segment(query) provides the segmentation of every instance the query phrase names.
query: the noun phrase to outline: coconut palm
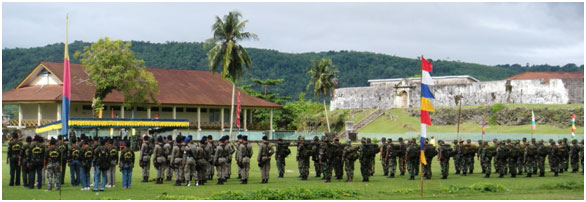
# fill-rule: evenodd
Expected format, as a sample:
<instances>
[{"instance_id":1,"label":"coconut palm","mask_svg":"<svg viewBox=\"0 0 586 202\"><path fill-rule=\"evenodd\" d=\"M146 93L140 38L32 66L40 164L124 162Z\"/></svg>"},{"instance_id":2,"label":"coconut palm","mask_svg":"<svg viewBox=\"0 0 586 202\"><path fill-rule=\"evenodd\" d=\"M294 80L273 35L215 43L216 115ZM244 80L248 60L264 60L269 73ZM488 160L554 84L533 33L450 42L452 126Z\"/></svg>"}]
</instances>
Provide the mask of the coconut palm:
<instances>
[{"instance_id":1,"label":"coconut palm","mask_svg":"<svg viewBox=\"0 0 586 202\"><path fill-rule=\"evenodd\" d=\"M312 86L314 86L314 95L317 97L321 96L323 102L328 129L328 132L331 132L327 109L325 101L328 94L333 94L333 90L337 85L337 79L335 78L338 70L335 70L331 60L332 59L323 58L319 61L312 61L312 66L307 73L310 77L310 81L307 87L308 90Z\"/></svg>"},{"instance_id":2,"label":"coconut palm","mask_svg":"<svg viewBox=\"0 0 586 202\"><path fill-rule=\"evenodd\" d=\"M254 39L258 39L257 35L249 32L244 32L244 30L247 20L239 21L242 16L238 11L232 11L222 19L216 15L216 22L212 25L213 37L206 40L203 47L213 46L207 53L210 68L212 72L216 72L220 70L223 77L233 82L230 119L230 136L232 133L233 126L234 102L234 97L236 82L242 76L243 68L249 69L252 62L245 48L238 43L243 40Z\"/></svg>"}]
</instances>

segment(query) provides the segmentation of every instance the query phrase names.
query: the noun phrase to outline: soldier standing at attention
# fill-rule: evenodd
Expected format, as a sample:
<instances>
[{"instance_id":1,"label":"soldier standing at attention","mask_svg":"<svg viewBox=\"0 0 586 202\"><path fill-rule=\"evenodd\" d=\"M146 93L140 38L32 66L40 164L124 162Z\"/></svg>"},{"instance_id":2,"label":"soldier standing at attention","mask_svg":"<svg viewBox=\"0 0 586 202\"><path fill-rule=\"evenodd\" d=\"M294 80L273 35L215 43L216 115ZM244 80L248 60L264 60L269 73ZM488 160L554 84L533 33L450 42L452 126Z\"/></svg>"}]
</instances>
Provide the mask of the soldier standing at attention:
<instances>
[{"instance_id":1,"label":"soldier standing at attention","mask_svg":"<svg viewBox=\"0 0 586 202\"><path fill-rule=\"evenodd\" d=\"M480 153L480 157L484 163L483 165L485 173L485 178L489 178L491 173L491 167L492 167L491 163L492 159L496 154L496 145L494 146L489 146L487 141L485 141L484 140L482 149Z\"/></svg>"},{"instance_id":2,"label":"soldier standing at attention","mask_svg":"<svg viewBox=\"0 0 586 202\"><path fill-rule=\"evenodd\" d=\"M344 147L339 141L339 137L334 139L333 148L333 155L331 159L333 162L332 164L334 171L336 179L339 180L343 179L343 172L344 172L343 168L344 164L342 156Z\"/></svg>"},{"instance_id":3,"label":"soldier standing at attention","mask_svg":"<svg viewBox=\"0 0 586 202\"><path fill-rule=\"evenodd\" d=\"M35 181L35 176L36 174L37 184L37 188L40 189L42 188L42 170L44 166L45 156L45 148L43 147L41 137L37 135L35 135L34 140L35 142L31 144L29 155L28 159L30 159L29 166L30 170L29 179L28 184L29 182L29 187L30 189L34 189Z\"/></svg>"},{"instance_id":4,"label":"soldier standing at attention","mask_svg":"<svg viewBox=\"0 0 586 202\"><path fill-rule=\"evenodd\" d=\"M207 139L208 138L204 136L200 141L200 142L199 146L196 146L195 150L196 170L197 174L196 175L196 186L204 185L207 181L207 171L209 166L209 156L206 151L205 148Z\"/></svg>"},{"instance_id":5,"label":"soldier standing at attention","mask_svg":"<svg viewBox=\"0 0 586 202\"><path fill-rule=\"evenodd\" d=\"M568 172L569 167L570 149L571 149L567 138L563 138L562 144L564 147L564 151L563 149L564 154L563 159L563 167L565 172Z\"/></svg>"},{"instance_id":6,"label":"soldier standing at attention","mask_svg":"<svg viewBox=\"0 0 586 202\"><path fill-rule=\"evenodd\" d=\"M130 188L132 179L132 172L134 165L135 159L135 155L134 153L125 141L122 145L123 145L122 150L120 153L119 164L120 169L122 173L122 189L126 189Z\"/></svg>"},{"instance_id":7,"label":"soldier standing at attention","mask_svg":"<svg viewBox=\"0 0 586 202\"><path fill-rule=\"evenodd\" d=\"M57 191L60 189L60 180L61 168L60 170L61 164L61 154L59 150L56 146L56 142L58 142L53 138L52 137L50 141L49 148L46 150L44 167L47 171L48 185L48 191L51 191L53 186L55 186Z\"/></svg>"},{"instance_id":8,"label":"soldier standing at attention","mask_svg":"<svg viewBox=\"0 0 586 202\"><path fill-rule=\"evenodd\" d=\"M387 152L385 156L388 159L384 160L388 162L388 163L389 171L390 169L388 177L390 178L394 178L397 164L397 151L399 146L392 143L392 139L389 138L387 141L388 142L387 147Z\"/></svg>"},{"instance_id":9,"label":"soldier standing at attention","mask_svg":"<svg viewBox=\"0 0 586 202\"><path fill-rule=\"evenodd\" d=\"M241 171L241 169L238 158L239 154L238 155L240 145L242 142L242 135L238 134L240 135L237 135L236 149L235 154L235 159L237 162L237 171L238 175L237 179L241 179L240 169Z\"/></svg>"},{"instance_id":10,"label":"soldier standing at attention","mask_svg":"<svg viewBox=\"0 0 586 202\"><path fill-rule=\"evenodd\" d=\"M344 159L345 166L344 166L346 173L347 178L347 182L351 182L353 181L354 165L356 160L359 156L358 151L359 147L352 147L350 141L348 141L345 146L343 151L342 158L343 159Z\"/></svg>"},{"instance_id":11,"label":"soldier standing at attention","mask_svg":"<svg viewBox=\"0 0 586 202\"><path fill-rule=\"evenodd\" d=\"M554 176L558 177L560 163L559 162L559 157L561 156L561 152L560 152L558 147L555 143L555 141L551 141L549 157L550 163L551 161L550 167L553 171L554 172Z\"/></svg>"},{"instance_id":12,"label":"soldier standing at attention","mask_svg":"<svg viewBox=\"0 0 586 202\"><path fill-rule=\"evenodd\" d=\"M578 141L575 139L574 138L571 142L572 144L570 148L570 156L572 171L572 173L575 173L579 171L579 152L580 146L578 145Z\"/></svg>"},{"instance_id":13,"label":"soldier standing at attention","mask_svg":"<svg viewBox=\"0 0 586 202\"><path fill-rule=\"evenodd\" d=\"M498 146L496 150L496 154L495 165L498 166L499 174L499 178L503 178L506 174L507 158L508 160L509 150L507 146L506 147L503 141L501 141Z\"/></svg>"},{"instance_id":14,"label":"soldier standing at attention","mask_svg":"<svg viewBox=\"0 0 586 202\"><path fill-rule=\"evenodd\" d=\"M92 169L92 165L93 157L94 153L91 147L89 147L88 142L90 140L86 140L82 142L80 162L80 170L81 184L82 186L81 191L85 191L90 190L90 170Z\"/></svg>"},{"instance_id":15,"label":"soldier standing at attention","mask_svg":"<svg viewBox=\"0 0 586 202\"><path fill-rule=\"evenodd\" d=\"M437 150L435 146L431 144L430 145L428 141L426 138L424 148L425 152L424 152L427 164L425 165L423 165L423 174L426 179L431 179L432 175L432 171L431 166L433 158L438 154Z\"/></svg>"},{"instance_id":16,"label":"soldier standing at attention","mask_svg":"<svg viewBox=\"0 0 586 202\"><path fill-rule=\"evenodd\" d=\"M207 180L213 180L214 170L214 165L213 161L215 152L216 146L213 140L211 135L208 135L207 139L206 150L206 151L209 156L207 159L208 159L209 163L207 174L208 178Z\"/></svg>"},{"instance_id":17,"label":"soldier standing at attention","mask_svg":"<svg viewBox=\"0 0 586 202\"><path fill-rule=\"evenodd\" d=\"M184 169L183 170L184 181L186 181L186 186L191 186L190 181L194 178L196 171L196 159L195 155L196 151L196 146L192 143L191 136L190 136L185 139L185 146L181 149L183 149L182 161L180 161L184 163L180 167Z\"/></svg>"},{"instance_id":18,"label":"soldier standing at attention","mask_svg":"<svg viewBox=\"0 0 586 202\"><path fill-rule=\"evenodd\" d=\"M67 164L67 160L68 148L67 142L64 141L64 136L68 134L63 134L65 135L59 135L58 138L58 142L56 143L56 147L57 147L60 153L60 157L64 157L60 159L60 176L59 181L60 179L60 184L64 184L64 179L66 171Z\"/></svg>"},{"instance_id":19,"label":"soldier standing at attention","mask_svg":"<svg viewBox=\"0 0 586 202\"><path fill-rule=\"evenodd\" d=\"M226 148L228 151L227 164L225 165L226 169L226 176L225 180L229 179L231 176L231 168L233 156L236 150L234 144L230 141L230 137L228 136L226 136Z\"/></svg>"},{"instance_id":20,"label":"soldier standing at attention","mask_svg":"<svg viewBox=\"0 0 586 202\"><path fill-rule=\"evenodd\" d=\"M470 159L470 155L472 149L469 138L466 144L464 146L463 141L460 141L460 146L461 150L460 157L460 168L462 172L461 176L466 176L468 172L469 165Z\"/></svg>"},{"instance_id":21,"label":"soldier standing at attention","mask_svg":"<svg viewBox=\"0 0 586 202\"><path fill-rule=\"evenodd\" d=\"M555 143L553 139L549 139L549 144L550 145L546 146L548 150L548 153L551 152L552 148L551 149L552 145L555 145ZM553 161L552 156L549 156L548 158L548 162L550 166L550 171L553 172L554 172L554 170L552 166L550 165L553 165Z\"/></svg>"},{"instance_id":22,"label":"soldier standing at attention","mask_svg":"<svg viewBox=\"0 0 586 202\"><path fill-rule=\"evenodd\" d=\"M451 156L454 152L453 150L449 144L445 144L443 140L439 140L438 143L439 144L438 153L439 153L438 160L440 163L442 178L440 179L447 179L449 168L449 160Z\"/></svg>"},{"instance_id":23,"label":"soldier standing at attention","mask_svg":"<svg viewBox=\"0 0 586 202\"><path fill-rule=\"evenodd\" d=\"M171 181L173 172L171 168L173 164L172 152L173 148L173 142L172 135L168 135L167 137L167 141L164 145L164 150L167 157L168 163L166 168L166 180L164 181Z\"/></svg>"},{"instance_id":24,"label":"soldier standing at attention","mask_svg":"<svg viewBox=\"0 0 586 202\"><path fill-rule=\"evenodd\" d=\"M107 180L107 171L109 168L110 164L110 160L109 153L105 144L107 140L104 139L100 140L100 145L95 148L94 153L94 163L95 167L94 182L94 187L93 191L95 192L100 191L104 191L106 182ZM98 191L98 186L100 186L99 189ZM101 187L100 184L100 180L101 182Z\"/></svg>"},{"instance_id":25,"label":"soldier standing at attention","mask_svg":"<svg viewBox=\"0 0 586 202\"><path fill-rule=\"evenodd\" d=\"M139 158L139 164L142 169L142 173L143 179L141 182L148 182L150 167L150 161L152 152L152 148L150 147L149 140L149 136L144 136L143 139L143 144L142 142Z\"/></svg>"},{"instance_id":26,"label":"soldier standing at attention","mask_svg":"<svg viewBox=\"0 0 586 202\"><path fill-rule=\"evenodd\" d=\"M397 155L399 163L400 176L404 176L405 172L405 165L406 161L404 157L405 157L405 153L407 148L407 146L404 142L403 138L401 137L398 138L399 144L399 149L397 153Z\"/></svg>"},{"instance_id":27,"label":"soldier standing at attention","mask_svg":"<svg viewBox=\"0 0 586 202\"><path fill-rule=\"evenodd\" d=\"M279 174L279 178L283 178L284 177L285 169L285 158L290 154L289 143L284 143L280 137L277 141L277 149L275 157L276 162Z\"/></svg>"},{"instance_id":28,"label":"soldier standing at attention","mask_svg":"<svg viewBox=\"0 0 586 202\"><path fill-rule=\"evenodd\" d=\"M372 144L372 142L371 138L367 138L367 146L368 144L370 148L375 148L376 151L372 152L368 154L369 162L369 168L370 176L373 176L375 172L375 161L376 155L379 151L381 149L379 149L377 144Z\"/></svg>"},{"instance_id":29,"label":"soldier standing at attention","mask_svg":"<svg viewBox=\"0 0 586 202\"><path fill-rule=\"evenodd\" d=\"M527 138L525 137L523 137L520 144L519 145L521 152L522 153L520 159L519 157L517 162L518 168L518 174L521 175L525 172L525 173L528 172L528 168L525 159L524 153L528 144L527 142Z\"/></svg>"},{"instance_id":30,"label":"soldier standing at attention","mask_svg":"<svg viewBox=\"0 0 586 202\"><path fill-rule=\"evenodd\" d=\"M10 177L9 186L15 186L13 185L19 186L20 184L20 175L21 171L19 163L19 159L22 152L23 146L22 142L18 139L18 133L14 132L13 131L12 136L12 137L8 144L7 158L6 161L8 165L9 163L10 169Z\"/></svg>"},{"instance_id":31,"label":"soldier standing at attention","mask_svg":"<svg viewBox=\"0 0 586 202\"><path fill-rule=\"evenodd\" d=\"M540 139L537 144L537 151L538 153L536 157L536 163L537 169L535 170L539 170L539 177L544 177L545 169L545 159L549 152L547 147L544 144L543 140L541 139Z\"/></svg>"},{"instance_id":32,"label":"soldier standing at attention","mask_svg":"<svg viewBox=\"0 0 586 202\"><path fill-rule=\"evenodd\" d=\"M387 159L388 159L386 155L387 155L388 144L386 140L387 139L383 137L382 139L381 137L380 155L380 159L383 171L383 176L388 176L388 173L389 167Z\"/></svg>"},{"instance_id":33,"label":"soldier standing at attention","mask_svg":"<svg viewBox=\"0 0 586 202\"><path fill-rule=\"evenodd\" d=\"M458 144L458 140L454 140L454 167L456 170L456 175L460 174L460 172L462 165L462 158L464 158L462 155L462 145Z\"/></svg>"},{"instance_id":34,"label":"soldier standing at attention","mask_svg":"<svg viewBox=\"0 0 586 202\"><path fill-rule=\"evenodd\" d=\"M483 140L478 140L478 147L476 151L476 157L480 160L481 172L483 174L485 174L486 170L485 169L486 166L484 160L481 156L482 151L484 148Z\"/></svg>"},{"instance_id":35,"label":"soldier standing at attention","mask_svg":"<svg viewBox=\"0 0 586 202\"><path fill-rule=\"evenodd\" d=\"M537 147L536 143L534 138L531 139L531 144L525 146L523 162L526 166L527 168L526 173L527 173L526 177L531 177L534 172L536 172L536 159L538 154Z\"/></svg>"},{"instance_id":36,"label":"soldier standing at attention","mask_svg":"<svg viewBox=\"0 0 586 202\"><path fill-rule=\"evenodd\" d=\"M241 184L247 184L248 180L249 173L250 167L250 157L251 159L253 153L252 146L248 144L247 140L247 136L242 136L241 141L241 143L238 148L237 160L240 168Z\"/></svg>"},{"instance_id":37,"label":"soldier standing at attention","mask_svg":"<svg viewBox=\"0 0 586 202\"><path fill-rule=\"evenodd\" d=\"M495 169L495 174L496 174L500 173L498 169L499 169L497 165L496 167L496 152L494 156L493 155L494 159ZM493 146L495 149L495 153L496 151L497 146L498 148L498 140L499 139L495 138L493 140Z\"/></svg>"},{"instance_id":38,"label":"soldier standing at attention","mask_svg":"<svg viewBox=\"0 0 586 202\"><path fill-rule=\"evenodd\" d=\"M298 164L301 180L307 180L309 173L309 163L310 165L309 159L311 155L312 157L312 144L308 143L305 142L305 138L304 137L300 137L297 149L296 160Z\"/></svg>"},{"instance_id":39,"label":"soldier standing at attention","mask_svg":"<svg viewBox=\"0 0 586 202\"><path fill-rule=\"evenodd\" d=\"M566 148L565 144L564 144L563 140L559 139L557 143L558 150L558 154L557 159L558 157L558 162L559 166L558 167L558 171L559 173L563 173L565 171L566 167L566 163L567 159L566 157L569 152Z\"/></svg>"},{"instance_id":40,"label":"soldier standing at attention","mask_svg":"<svg viewBox=\"0 0 586 202\"><path fill-rule=\"evenodd\" d=\"M262 138L262 142L259 146L259 154L257 158L258 164L260 168L261 172L262 183L268 183L270 167L270 159L274 152L272 146L269 145L267 136L263 136Z\"/></svg>"},{"instance_id":41,"label":"soldier standing at attention","mask_svg":"<svg viewBox=\"0 0 586 202\"><path fill-rule=\"evenodd\" d=\"M414 180L414 177L419 173L418 170L420 155L420 149L414 140L409 140L409 143L408 148L406 152L405 157L407 160L407 168L410 175L409 181L410 180Z\"/></svg>"},{"instance_id":42,"label":"soldier standing at attention","mask_svg":"<svg viewBox=\"0 0 586 202\"><path fill-rule=\"evenodd\" d=\"M175 182L174 186L180 186L182 181L184 178L183 163L184 165L183 156L183 152L184 154L183 147L184 147L183 140L184 136L179 135L175 138L176 143L173 147L170 160L172 163L172 167L175 173Z\"/></svg>"},{"instance_id":43,"label":"soldier standing at attention","mask_svg":"<svg viewBox=\"0 0 586 202\"><path fill-rule=\"evenodd\" d=\"M325 179L325 183L331 182L332 172L332 168L334 159L333 158L335 150L334 145L330 144L328 138L325 138L321 147L323 152L321 155L322 156L321 161L321 165L324 167L323 172Z\"/></svg>"},{"instance_id":44,"label":"soldier standing at attention","mask_svg":"<svg viewBox=\"0 0 586 202\"><path fill-rule=\"evenodd\" d=\"M29 157L32 139L30 136L27 136L25 142L26 140L26 144L22 146L19 163L22 169L22 174L23 186L26 188L30 187L29 186L29 179L30 169L29 164L30 160Z\"/></svg>"},{"instance_id":45,"label":"soldier standing at attention","mask_svg":"<svg viewBox=\"0 0 586 202\"><path fill-rule=\"evenodd\" d=\"M229 156L229 150L226 143L227 139L228 139L227 136L224 136L220 138L220 144L217 146L215 155L214 156L214 165L215 165L217 169L218 185L222 185L226 181L227 175L227 159Z\"/></svg>"},{"instance_id":46,"label":"soldier standing at attention","mask_svg":"<svg viewBox=\"0 0 586 202\"><path fill-rule=\"evenodd\" d=\"M110 160L110 166L108 170L107 171L107 183L106 188L115 187L116 166L118 163L118 159L119 155L118 152L118 148L113 143L113 139L108 139L106 146L107 151L108 149Z\"/></svg>"},{"instance_id":47,"label":"soldier standing at attention","mask_svg":"<svg viewBox=\"0 0 586 202\"><path fill-rule=\"evenodd\" d=\"M153 152L154 156L153 159L153 163L156 170L156 184L163 184L164 177L165 173L165 170L168 164L167 161L167 154L165 153L163 139L161 136L158 136L154 148Z\"/></svg>"},{"instance_id":48,"label":"soldier standing at attention","mask_svg":"<svg viewBox=\"0 0 586 202\"><path fill-rule=\"evenodd\" d=\"M70 167L70 171L71 181L72 186L76 186L80 184L80 168L81 152L81 148L75 143L77 143L77 139L75 138L71 138L71 147L69 150L68 159L68 163Z\"/></svg>"},{"instance_id":49,"label":"soldier standing at attention","mask_svg":"<svg viewBox=\"0 0 586 202\"><path fill-rule=\"evenodd\" d=\"M370 172L369 170L370 166L368 162L369 160L367 153L366 138L364 137L361 138L361 143L359 153L359 158L361 173L363 179L362 182L368 182L369 180Z\"/></svg>"},{"instance_id":50,"label":"soldier standing at attention","mask_svg":"<svg viewBox=\"0 0 586 202\"><path fill-rule=\"evenodd\" d=\"M319 140L318 136L314 136L312 144L313 144L312 150L311 155L312 153L312 160L314 163L314 164L316 175L315 177L320 177L323 170L322 166L320 163L320 158L319 154L321 149L320 147L322 143Z\"/></svg>"},{"instance_id":51,"label":"soldier standing at attention","mask_svg":"<svg viewBox=\"0 0 586 202\"><path fill-rule=\"evenodd\" d=\"M322 179L325 180L326 178L325 172L326 162L327 162L325 158L326 158L325 154L326 152L325 150L327 149L325 143L325 142L327 138L324 134L324 136L321 136L321 142L315 144L318 145L319 145L317 151L315 152L318 152L313 154L317 156L318 156L319 163L320 167L320 171L322 175Z\"/></svg>"}]
</instances>

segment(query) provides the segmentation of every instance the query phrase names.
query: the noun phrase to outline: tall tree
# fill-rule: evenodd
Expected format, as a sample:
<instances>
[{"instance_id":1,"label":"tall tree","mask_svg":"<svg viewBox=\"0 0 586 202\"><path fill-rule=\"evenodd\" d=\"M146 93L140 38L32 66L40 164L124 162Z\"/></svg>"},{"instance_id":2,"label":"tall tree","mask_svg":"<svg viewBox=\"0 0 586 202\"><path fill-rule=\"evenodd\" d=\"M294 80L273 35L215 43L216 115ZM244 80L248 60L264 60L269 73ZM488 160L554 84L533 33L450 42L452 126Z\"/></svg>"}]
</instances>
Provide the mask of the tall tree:
<instances>
[{"instance_id":1,"label":"tall tree","mask_svg":"<svg viewBox=\"0 0 586 202\"><path fill-rule=\"evenodd\" d=\"M233 82L230 118L230 135L232 135L234 110L234 98L236 83L238 79L242 76L243 68L249 69L252 62L245 48L238 43L243 40L254 39L258 40L257 34L246 32L243 31L248 20L240 21L242 15L236 11L232 11L227 14L229 15L224 15L223 19L216 15L216 22L212 25L213 37L206 40L204 47L213 46L207 53L210 68L212 72L216 72L221 69L221 76Z\"/></svg>"},{"instance_id":2,"label":"tall tree","mask_svg":"<svg viewBox=\"0 0 586 202\"><path fill-rule=\"evenodd\" d=\"M308 90L312 85L314 88L314 94L316 97L321 96L323 102L326 119L327 122L328 132L331 132L327 110L325 101L328 94L332 94L334 89L337 85L337 81L336 76L338 72L333 65L331 59L323 58L319 61L312 61L312 67L306 72L310 77L310 81L307 87Z\"/></svg>"},{"instance_id":3,"label":"tall tree","mask_svg":"<svg viewBox=\"0 0 586 202\"><path fill-rule=\"evenodd\" d=\"M159 93L158 83L151 72L146 71L144 60L137 60L135 55L130 49L132 43L119 40L113 40L107 37L100 39L89 47L85 46L82 53L78 51L74 54L76 58L81 58L81 63L88 73L89 81L89 85L96 87L92 101L92 107L97 115L103 108L102 100L114 90L123 92L124 96L124 105L128 107L143 106L147 103L158 103L156 97Z\"/></svg>"},{"instance_id":4,"label":"tall tree","mask_svg":"<svg viewBox=\"0 0 586 202\"><path fill-rule=\"evenodd\" d=\"M251 78L252 81L258 84L263 86L264 88L264 93L266 96L267 92L267 86L272 86L277 85L283 82L285 80L283 79L270 79L262 80L255 78Z\"/></svg>"}]
</instances>

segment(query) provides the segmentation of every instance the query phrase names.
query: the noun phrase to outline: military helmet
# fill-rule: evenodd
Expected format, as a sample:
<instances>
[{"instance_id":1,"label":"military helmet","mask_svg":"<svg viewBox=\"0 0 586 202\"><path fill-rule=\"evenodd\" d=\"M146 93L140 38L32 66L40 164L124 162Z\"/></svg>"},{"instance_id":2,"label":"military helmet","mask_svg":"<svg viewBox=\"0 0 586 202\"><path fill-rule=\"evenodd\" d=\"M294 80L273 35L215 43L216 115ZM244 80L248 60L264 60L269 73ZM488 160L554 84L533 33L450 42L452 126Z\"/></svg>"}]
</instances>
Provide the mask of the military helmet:
<instances>
[{"instance_id":1,"label":"military helmet","mask_svg":"<svg viewBox=\"0 0 586 202\"><path fill-rule=\"evenodd\" d=\"M458 140L453 140L453 143L456 144L458 143Z\"/></svg>"},{"instance_id":2,"label":"military helmet","mask_svg":"<svg viewBox=\"0 0 586 202\"><path fill-rule=\"evenodd\" d=\"M524 136L522 139L523 142L526 142L527 140L526 136L525 138Z\"/></svg>"},{"instance_id":3,"label":"military helmet","mask_svg":"<svg viewBox=\"0 0 586 202\"><path fill-rule=\"evenodd\" d=\"M550 138L549 141L550 145L553 141L554 143L554 140Z\"/></svg>"},{"instance_id":4,"label":"military helmet","mask_svg":"<svg viewBox=\"0 0 586 202\"><path fill-rule=\"evenodd\" d=\"M444 141L442 140L438 140L438 144L442 145L443 143L444 145Z\"/></svg>"},{"instance_id":5,"label":"military helmet","mask_svg":"<svg viewBox=\"0 0 586 202\"><path fill-rule=\"evenodd\" d=\"M404 140L402 139L404 138L400 137L399 136L398 141L402 142Z\"/></svg>"},{"instance_id":6,"label":"military helmet","mask_svg":"<svg viewBox=\"0 0 586 202\"><path fill-rule=\"evenodd\" d=\"M366 142L369 143L371 143L371 138L367 138Z\"/></svg>"},{"instance_id":7,"label":"military helmet","mask_svg":"<svg viewBox=\"0 0 586 202\"><path fill-rule=\"evenodd\" d=\"M382 143L386 142L386 138L384 137L380 139L382 140L381 141Z\"/></svg>"},{"instance_id":8,"label":"military helmet","mask_svg":"<svg viewBox=\"0 0 586 202\"><path fill-rule=\"evenodd\" d=\"M481 144L485 141L482 140L478 140L478 143Z\"/></svg>"},{"instance_id":9,"label":"military helmet","mask_svg":"<svg viewBox=\"0 0 586 202\"><path fill-rule=\"evenodd\" d=\"M563 142L562 139L558 139L557 143L560 144Z\"/></svg>"},{"instance_id":10,"label":"military helmet","mask_svg":"<svg viewBox=\"0 0 586 202\"><path fill-rule=\"evenodd\" d=\"M570 142L573 144L577 144L578 143L576 139L574 139Z\"/></svg>"},{"instance_id":11,"label":"military helmet","mask_svg":"<svg viewBox=\"0 0 586 202\"><path fill-rule=\"evenodd\" d=\"M387 142L390 143L393 141L392 138L389 138Z\"/></svg>"},{"instance_id":12,"label":"military helmet","mask_svg":"<svg viewBox=\"0 0 586 202\"><path fill-rule=\"evenodd\" d=\"M471 139L467 139L466 141L467 143L471 143Z\"/></svg>"},{"instance_id":13,"label":"military helmet","mask_svg":"<svg viewBox=\"0 0 586 202\"><path fill-rule=\"evenodd\" d=\"M313 139L315 141L319 141L319 140L318 136L314 136Z\"/></svg>"},{"instance_id":14,"label":"military helmet","mask_svg":"<svg viewBox=\"0 0 586 202\"><path fill-rule=\"evenodd\" d=\"M536 139L535 138L531 138L531 142L536 142Z\"/></svg>"}]
</instances>

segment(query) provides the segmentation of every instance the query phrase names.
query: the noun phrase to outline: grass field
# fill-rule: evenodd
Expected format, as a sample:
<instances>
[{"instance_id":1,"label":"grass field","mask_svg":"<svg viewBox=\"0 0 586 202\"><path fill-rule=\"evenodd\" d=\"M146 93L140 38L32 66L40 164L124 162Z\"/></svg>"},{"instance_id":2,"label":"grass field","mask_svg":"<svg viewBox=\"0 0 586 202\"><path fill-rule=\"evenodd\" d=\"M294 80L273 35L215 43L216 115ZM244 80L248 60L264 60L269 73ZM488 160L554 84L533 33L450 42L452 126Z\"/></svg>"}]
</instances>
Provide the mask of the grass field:
<instances>
[{"instance_id":1,"label":"grass field","mask_svg":"<svg viewBox=\"0 0 586 202\"><path fill-rule=\"evenodd\" d=\"M420 128L420 121L418 117L412 117L403 109L391 109L387 111L393 116L393 121L387 116L382 116L378 118L365 127L358 131L360 133L396 133L419 132ZM487 133L531 133L530 125L509 126L491 125L487 125L486 128ZM538 125L535 133L544 134L569 134L571 129L569 128L560 128L549 125ZM481 126L477 124L469 122L463 122L460 126L460 132L467 133L475 132L480 133L481 131ZM456 132L456 125L434 125L426 128L428 132ZM584 127L576 126L576 134L584 134ZM574 105L565 105L559 106L555 105L551 106L547 107L570 107Z\"/></svg>"},{"instance_id":2,"label":"grass field","mask_svg":"<svg viewBox=\"0 0 586 202\"><path fill-rule=\"evenodd\" d=\"M172 186L172 182L166 182L162 186L153 182L141 183L140 169L137 165L134 169L131 189L121 190L121 173L117 172L116 187L108 189L104 192L80 191L80 186L72 187L69 183L69 167L65 179L66 183L62 188L62 199L76 200L81 199L118 199L122 200L133 199L191 199L228 198L244 195L258 199L280 190L292 190L285 195L293 195L298 192L303 192L307 197L313 193L333 193L329 195L320 195L310 199L441 199L447 200L460 199L568 199L584 200L584 177L580 174L564 173L557 177L547 171L546 177L526 178L522 176L515 178L498 178L493 175L487 180L480 172L479 162L476 160L476 173L468 176L460 176L454 175L453 162L450 162L450 177L446 180L439 179L439 164L435 158L432 165L433 175L432 180L424 180L424 198L419 197L419 180L410 181L407 176L398 176L392 179L382 176L380 161L376 161L375 176L367 183L361 182L359 166L357 161L355 168L355 181L351 183L334 180L330 183L326 183L315 177L314 168L312 163L309 181L302 181L297 178L298 174L297 164L295 160L295 148L291 147L292 153L287 159L285 178L278 178L274 158L271 162L271 177L268 184L260 184L260 174L258 166L251 162L249 185L241 185L236 178L237 165L232 165L232 178L224 185L215 185L215 182L209 182L205 186L179 187ZM2 165L2 199L24 200L33 199L54 200L59 199L59 191L46 192L46 185L41 189L30 190L21 186L9 187L9 167L6 163ZM495 192L471 190L465 188L479 183L488 183L488 187L501 185L506 189ZM3 147L3 159L6 159L6 148ZM155 170L151 169L151 181L155 174ZM255 153L253 157L255 160L257 146L254 145ZM167 197L160 197L166 191Z\"/></svg>"}]
</instances>

